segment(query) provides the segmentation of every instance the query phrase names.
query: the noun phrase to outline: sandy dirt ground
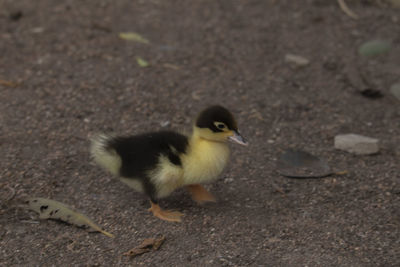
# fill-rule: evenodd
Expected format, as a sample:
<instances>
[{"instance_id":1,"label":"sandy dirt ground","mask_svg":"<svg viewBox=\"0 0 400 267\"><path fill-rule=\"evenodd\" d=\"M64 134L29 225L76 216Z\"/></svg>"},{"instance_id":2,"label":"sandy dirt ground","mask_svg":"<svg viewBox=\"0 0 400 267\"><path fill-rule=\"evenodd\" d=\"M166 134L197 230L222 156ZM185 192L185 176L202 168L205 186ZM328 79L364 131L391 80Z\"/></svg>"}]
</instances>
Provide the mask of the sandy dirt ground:
<instances>
[{"instance_id":1,"label":"sandy dirt ground","mask_svg":"<svg viewBox=\"0 0 400 267\"><path fill-rule=\"evenodd\" d=\"M312 0L291 1L255 0L244 1L218 0L185 1L137 0L101 1L0 0L0 151L0 266L365 266L400 266L400 102L389 93L390 85L400 81L400 11L380 1L347 1L349 8L360 17L354 20L341 9L336 1ZM227 106L236 116L242 133L251 142L248 147L232 146L232 156L228 167L217 182L206 186L218 199L217 203L198 207L183 189L160 201L163 207L180 211L185 215L182 223L168 223L153 217L147 210L149 201L94 165L89 156L89 136L95 133L106 131L124 135L167 129L190 131L193 117L210 103ZM38 219L36 213L21 208L21 200L29 196L45 197L63 202L87 215L106 230L114 234L113 238L55 221ZM347 175L335 175L320 179L291 179L279 175L275 167L278 156L288 148L302 149L325 159L337 171L348 170ZM377 155L361 156L334 149L333 142L335 134L356 133L380 139L380 151ZM132 258L122 255L145 239L164 235L166 239L160 249ZM364 42L376 39L391 41L391 49L385 54L370 58L360 56L357 51ZM149 40L148 44L121 39L119 33L134 32ZM289 53L309 59L309 64L302 67L284 60ZM359 94L364 89L379 90L384 97L373 99ZM146 68L137 63L138 57L150 64Z\"/></svg>"}]
</instances>

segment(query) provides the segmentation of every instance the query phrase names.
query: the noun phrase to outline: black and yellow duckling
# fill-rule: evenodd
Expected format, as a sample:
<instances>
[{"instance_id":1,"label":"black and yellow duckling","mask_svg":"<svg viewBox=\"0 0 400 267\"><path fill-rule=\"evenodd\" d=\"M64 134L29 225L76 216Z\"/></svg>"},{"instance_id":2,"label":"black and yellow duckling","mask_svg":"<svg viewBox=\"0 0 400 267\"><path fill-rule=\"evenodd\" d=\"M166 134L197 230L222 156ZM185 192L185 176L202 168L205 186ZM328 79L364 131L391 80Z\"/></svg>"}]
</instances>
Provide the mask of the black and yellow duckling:
<instances>
[{"instance_id":1,"label":"black and yellow duckling","mask_svg":"<svg viewBox=\"0 0 400 267\"><path fill-rule=\"evenodd\" d=\"M163 131L143 134L127 137L117 137L106 135L98 135L92 140L91 153L95 161L113 174L119 177L121 181L136 190L144 193L149 196L151 203L149 211L162 220L181 222L182 212L162 210L158 204L158 199L167 196L180 187L184 187L190 192L193 199L200 204L216 200L201 184L215 180L223 170L228 161L229 155L228 139L242 145L248 144L240 134L234 117L227 109L221 106L211 106L201 112L194 123L192 135L187 136L171 131Z\"/></svg>"}]
</instances>

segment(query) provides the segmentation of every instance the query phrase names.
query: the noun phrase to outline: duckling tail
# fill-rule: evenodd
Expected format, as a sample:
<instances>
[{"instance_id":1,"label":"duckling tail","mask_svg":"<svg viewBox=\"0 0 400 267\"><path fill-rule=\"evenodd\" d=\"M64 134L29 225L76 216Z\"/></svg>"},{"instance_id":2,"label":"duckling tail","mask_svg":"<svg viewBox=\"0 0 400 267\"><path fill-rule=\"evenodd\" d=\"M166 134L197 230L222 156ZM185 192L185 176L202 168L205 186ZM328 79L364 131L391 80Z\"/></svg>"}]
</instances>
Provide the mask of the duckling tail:
<instances>
[{"instance_id":1,"label":"duckling tail","mask_svg":"<svg viewBox=\"0 0 400 267\"><path fill-rule=\"evenodd\" d=\"M91 143L90 152L92 157L96 163L113 174L118 176L121 165L121 159L117 152L109 146L110 142L113 138L113 136L104 134L98 134L91 138Z\"/></svg>"}]
</instances>

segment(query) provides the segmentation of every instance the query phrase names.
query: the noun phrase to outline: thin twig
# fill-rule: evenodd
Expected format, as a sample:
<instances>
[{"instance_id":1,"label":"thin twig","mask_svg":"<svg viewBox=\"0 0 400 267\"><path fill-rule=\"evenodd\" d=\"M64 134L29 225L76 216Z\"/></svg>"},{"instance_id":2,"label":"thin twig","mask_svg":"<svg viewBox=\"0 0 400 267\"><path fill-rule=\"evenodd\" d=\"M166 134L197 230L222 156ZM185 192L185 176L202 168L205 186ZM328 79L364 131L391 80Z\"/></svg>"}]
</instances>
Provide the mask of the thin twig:
<instances>
[{"instance_id":1,"label":"thin twig","mask_svg":"<svg viewBox=\"0 0 400 267\"><path fill-rule=\"evenodd\" d=\"M166 68L175 69L173 70L178 70L181 68L179 66L172 64L168 63L164 63L163 66Z\"/></svg>"},{"instance_id":2,"label":"thin twig","mask_svg":"<svg viewBox=\"0 0 400 267\"><path fill-rule=\"evenodd\" d=\"M354 19L358 19L359 18L358 15L353 12L347 5L344 0L338 0L338 3L342 11L350 17Z\"/></svg>"}]
</instances>

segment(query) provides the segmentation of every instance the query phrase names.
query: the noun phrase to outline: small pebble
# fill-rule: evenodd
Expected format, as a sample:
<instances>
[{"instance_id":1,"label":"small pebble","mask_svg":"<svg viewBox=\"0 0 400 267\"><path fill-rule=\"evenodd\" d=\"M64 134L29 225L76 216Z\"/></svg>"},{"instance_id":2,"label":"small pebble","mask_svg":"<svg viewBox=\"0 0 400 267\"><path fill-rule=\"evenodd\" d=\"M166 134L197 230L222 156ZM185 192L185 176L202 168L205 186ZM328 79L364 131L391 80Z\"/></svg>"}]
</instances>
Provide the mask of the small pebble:
<instances>
[{"instance_id":1,"label":"small pebble","mask_svg":"<svg viewBox=\"0 0 400 267\"><path fill-rule=\"evenodd\" d=\"M160 124L161 127L166 127L170 125L170 121L162 121Z\"/></svg>"},{"instance_id":2,"label":"small pebble","mask_svg":"<svg viewBox=\"0 0 400 267\"><path fill-rule=\"evenodd\" d=\"M395 83L397 84L393 84L390 88L390 91L394 97L396 97L399 101L400 99L400 83Z\"/></svg>"},{"instance_id":3,"label":"small pebble","mask_svg":"<svg viewBox=\"0 0 400 267\"><path fill-rule=\"evenodd\" d=\"M31 32L36 34L44 32L44 28L40 27L35 27L37 28L33 28L32 27Z\"/></svg>"},{"instance_id":4,"label":"small pebble","mask_svg":"<svg viewBox=\"0 0 400 267\"><path fill-rule=\"evenodd\" d=\"M379 140L374 138L364 136L356 134L344 134L335 136L334 143L335 148L349 152L361 155L365 155L374 154L379 151Z\"/></svg>"},{"instance_id":5,"label":"small pebble","mask_svg":"<svg viewBox=\"0 0 400 267\"><path fill-rule=\"evenodd\" d=\"M234 179L232 178L226 178L225 180L224 178L224 183L230 183L234 181Z\"/></svg>"}]
</instances>

